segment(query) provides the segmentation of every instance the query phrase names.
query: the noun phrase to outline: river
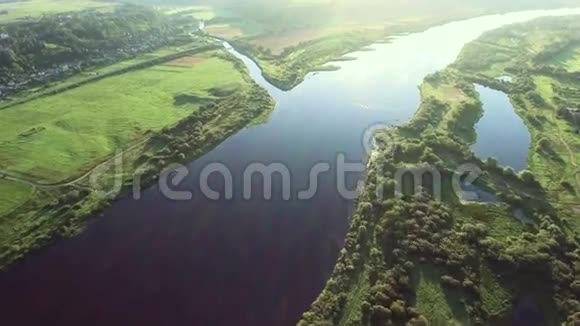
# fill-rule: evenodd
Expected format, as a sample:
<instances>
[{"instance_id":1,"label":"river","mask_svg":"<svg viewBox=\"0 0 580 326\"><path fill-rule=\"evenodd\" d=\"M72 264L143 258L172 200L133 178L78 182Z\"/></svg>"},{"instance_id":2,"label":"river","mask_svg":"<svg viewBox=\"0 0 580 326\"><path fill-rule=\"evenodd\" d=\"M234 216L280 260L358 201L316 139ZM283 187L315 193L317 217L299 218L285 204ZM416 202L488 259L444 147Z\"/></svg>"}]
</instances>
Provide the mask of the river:
<instances>
[{"instance_id":1,"label":"river","mask_svg":"<svg viewBox=\"0 0 580 326\"><path fill-rule=\"evenodd\" d=\"M228 139L206 155L189 164L190 176L179 188L194 190L193 200L177 202L164 197L156 186L144 192L140 200L126 198L118 201L98 218L92 219L85 232L74 238L63 240L28 257L0 275L0 323L4 325L50 324L55 325L294 325L319 293L331 272L347 231L352 202L340 196L334 171L320 175L316 195L308 200L298 200L294 193L307 187L310 168L319 162L329 162L333 170L338 156L343 154L347 161L362 162L366 156L361 142L366 129L378 123L402 124L412 116L419 104L418 86L426 75L441 69L453 62L464 44L477 38L482 32L508 24L551 14L580 13L578 9L512 13L482 17L451 23L394 39L391 43L372 46L376 51L352 53L358 60L338 63L340 71L310 74L302 84L287 93L278 90L263 79L258 68L251 60L236 53L248 66L252 77L272 94L278 105L266 123L246 128ZM284 163L291 173L292 200L283 200L280 188L275 188L271 200L260 199L260 187L254 188L255 198L246 201L241 194L243 169L252 162ZM205 165L220 161L232 171L235 187L233 200L209 200L200 194L196 177ZM351 173L346 182L349 189L354 188L361 173ZM218 177L209 180L214 187L224 186ZM281 178L274 178L274 185L281 184Z\"/></svg>"}]
</instances>

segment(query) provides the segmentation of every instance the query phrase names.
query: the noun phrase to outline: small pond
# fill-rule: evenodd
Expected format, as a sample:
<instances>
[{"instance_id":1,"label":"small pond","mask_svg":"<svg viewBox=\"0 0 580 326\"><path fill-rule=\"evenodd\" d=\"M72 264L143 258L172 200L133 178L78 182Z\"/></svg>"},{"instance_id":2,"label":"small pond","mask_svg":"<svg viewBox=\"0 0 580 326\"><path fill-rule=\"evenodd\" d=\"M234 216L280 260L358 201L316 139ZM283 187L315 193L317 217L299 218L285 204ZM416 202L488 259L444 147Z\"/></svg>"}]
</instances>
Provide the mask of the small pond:
<instances>
[{"instance_id":1,"label":"small pond","mask_svg":"<svg viewBox=\"0 0 580 326\"><path fill-rule=\"evenodd\" d=\"M476 84L476 89L480 96L483 106L484 111L483 116L476 126L477 139L472 148L476 155L483 160L493 156L503 166L508 166L517 171L524 170L527 166L528 152L531 142L531 137L528 129L521 118L517 115L506 93Z\"/></svg>"}]
</instances>

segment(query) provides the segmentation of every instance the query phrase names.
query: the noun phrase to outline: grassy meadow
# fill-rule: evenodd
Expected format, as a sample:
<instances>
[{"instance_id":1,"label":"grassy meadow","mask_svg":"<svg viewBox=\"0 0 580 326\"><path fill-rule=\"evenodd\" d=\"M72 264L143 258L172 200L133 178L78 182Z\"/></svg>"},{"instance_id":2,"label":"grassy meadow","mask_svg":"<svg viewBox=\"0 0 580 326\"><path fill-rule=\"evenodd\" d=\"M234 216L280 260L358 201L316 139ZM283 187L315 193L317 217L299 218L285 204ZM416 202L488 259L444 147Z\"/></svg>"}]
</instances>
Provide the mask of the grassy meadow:
<instances>
[{"instance_id":1,"label":"grassy meadow","mask_svg":"<svg viewBox=\"0 0 580 326\"><path fill-rule=\"evenodd\" d=\"M155 51L124 60L108 65L90 68L83 71L63 80L46 84L41 87L37 87L23 90L15 96L5 98L0 101L0 110L41 97L54 94L94 81L110 76L137 69L145 65L153 65L159 61L163 61L169 58L187 54L193 52L203 51L203 47L208 44L200 39L193 42L181 45L169 46L163 47Z\"/></svg>"},{"instance_id":2,"label":"grassy meadow","mask_svg":"<svg viewBox=\"0 0 580 326\"><path fill-rule=\"evenodd\" d=\"M553 85L562 86L562 82L546 76L536 76L534 80L539 94L546 99L546 105L538 107L527 101L525 109L518 109L529 125L535 124L539 127L530 128L535 145L535 151L530 153L530 168L538 175L557 202L580 205L580 137L569 123L559 117L555 109ZM542 143L549 143L555 154L551 156L545 155L541 150ZM569 181L575 189L574 194L563 188L562 183ZM573 87L580 91L580 83L576 83ZM580 227L580 221L577 222Z\"/></svg>"},{"instance_id":3,"label":"grassy meadow","mask_svg":"<svg viewBox=\"0 0 580 326\"><path fill-rule=\"evenodd\" d=\"M419 265L414 276L416 291L416 307L419 312L429 317L432 325L444 326L454 326L465 325L467 317L463 307L459 301L460 296L446 288L441 284L440 279L444 274L444 270L435 266L427 265Z\"/></svg>"},{"instance_id":4,"label":"grassy meadow","mask_svg":"<svg viewBox=\"0 0 580 326\"><path fill-rule=\"evenodd\" d=\"M24 19L29 17L32 18L37 18L46 15L57 14L61 13L91 9L106 10L112 10L116 5L113 1L109 2L105 1L83 0L66 1L60 0L29 0L25 1L11 1L0 3L0 12L6 12L0 15L0 24Z\"/></svg>"},{"instance_id":5,"label":"grassy meadow","mask_svg":"<svg viewBox=\"0 0 580 326\"><path fill-rule=\"evenodd\" d=\"M209 93L214 89L226 87L240 88L244 82L241 74L231 62L213 56L198 55L191 63L183 62L176 64L169 63L108 78L55 95L38 99L0 111L2 126L0 133L0 166L7 172L25 175L49 183L56 183L81 175L115 152L147 136L148 132L153 132L176 123L196 110L200 103L197 99L211 99L215 97ZM180 95L195 99L184 103L176 103Z\"/></svg>"},{"instance_id":6,"label":"grassy meadow","mask_svg":"<svg viewBox=\"0 0 580 326\"><path fill-rule=\"evenodd\" d=\"M30 196L32 192L32 187L28 185L18 182L0 179L0 216L3 216L22 205Z\"/></svg>"},{"instance_id":7,"label":"grassy meadow","mask_svg":"<svg viewBox=\"0 0 580 326\"><path fill-rule=\"evenodd\" d=\"M557 55L552 58L549 63L565 69L569 72L580 72L580 44L577 46L573 46Z\"/></svg>"},{"instance_id":8,"label":"grassy meadow","mask_svg":"<svg viewBox=\"0 0 580 326\"><path fill-rule=\"evenodd\" d=\"M182 16L191 17L198 20L203 20L205 21L210 20L216 17L216 14L213 8L209 6L181 6L179 7L160 7L162 12L168 15L178 15Z\"/></svg>"}]
</instances>

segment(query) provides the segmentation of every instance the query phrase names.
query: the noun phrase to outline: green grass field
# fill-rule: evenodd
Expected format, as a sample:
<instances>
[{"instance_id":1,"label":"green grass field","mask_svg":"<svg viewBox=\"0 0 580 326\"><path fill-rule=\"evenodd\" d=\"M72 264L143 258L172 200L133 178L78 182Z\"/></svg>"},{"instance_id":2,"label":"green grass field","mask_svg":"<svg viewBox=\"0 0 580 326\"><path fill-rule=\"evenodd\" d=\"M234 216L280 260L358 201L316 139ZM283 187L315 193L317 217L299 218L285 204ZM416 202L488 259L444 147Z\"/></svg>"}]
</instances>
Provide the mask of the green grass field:
<instances>
[{"instance_id":1,"label":"green grass field","mask_svg":"<svg viewBox=\"0 0 580 326\"><path fill-rule=\"evenodd\" d=\"M16 208L20 206L24 202L28 199L31 194L32 190L30 186L24 184L3 179L0 179L0 216L2 216Z\"/></svg>"},{"instance_id":2,"label":"green grass field","mask_svg":"<svg viewBox=\"0 0 580 326\"><path fill-rule=\"evenodd\" d=\"M446 326L465 325L465 312L458 299L451 292L446 290L442 285L440 279L443 275L440 270L428 265L419 265L416 270L415 280L416 296L416 306L419 312L429 317L430 322L434 326ZM456 320L460 318L463 320Z\"/></svg>"},{"instance_id":3,"label":"green grass field","mask_svg":"<svg viewBox=\"0 0 580 326\"><path fill-rule=\"evenodd\" d=\"M89 170L115 152L146 136L148 131L155 131L173 124L190 114L200 103L194 99L212 98L208 91L215 88L240 87L244 82L242 75L231 62L214 57L197 59L191 66L165 64L108 78L53 96L38 99L0 111L0 167L8 172L26 175L44 182L57 182L73 178ZM178 95L186 95L194 101L179 105L175 104Z\"/></svg>"},{"instance_id":4,"label":"green grass field","mask_svg":"<svg viewBox=\"0 0 580 326\"><path fill-rule=\"evenodd\" d=\"M184 6L182 7L173 7L161 8L162 12L168 15L176 15L187 16L191 17L195 19L204 20L210 20L216 17L216 13L211 7L207 6Z\"/></svg>"},{"instance_id":5,"label":"green grass field","mask_svg":"<svg viewBox=\"0 0 580 326\"><path fill-rule=\"evenodd\" d=\"M499 316L509 310L513 296L505 286L501 284L501 283L497 276L484 265L481 271L482 284L481 288L482 300L482 308L491 316Z\"/></svg>"},{"instance_id":6,"label":"green grass field","mask_svg":"<svg viewBox=\"0 0 580 326\"><path fill-rule=\"evenodd\" d=\"M520 109L518 113L529 123L530 117L542 116L546 119L535 119L541 123L541 128L530 128L534 142L537 146L540 141L548 141L559 159L550 159L537 150L531 152L529 160L531 168L550 192L552 196L562 203L578 203L578 197L580 193L580 187L575 176L580 169L580 138L574 132L569 123L557 117L552 100L554 96L552 85L562 85L558 80L544 76L536 76L534 80L539 93L547 102L546 106L536 107L528 102L525 109ZM565 181L569 181L576 190L576 195L564 190L561 183ZM575 88L580 89L580 85L576 84ZM578 222L580 228L580 221Z\"/></svg>"},{"instance_id":7,"label":"green grass field","mask_svg":"<svg viewBox=\"0 0 580 326\"><path fill-rule=\"evenodd\" d=\"M197 40L191 43L175 46L169 46L163 47L155 51L124 60L113 64L84 70L80 73L74 75L61 81L54 82L43 86L24 90L17 95L0 101L0 110L24 102L49 94L65 90L75 85L93 80L99 79L104 75L114 74L126 69L165 57L174 55L204 46L204 42Z\"/></svg>"},{"instance_id":8,"label":"green grass field","mask_svg":"<svg viewBox=\"0 0 580 326\"><path fill-rule=\"evenodd\" d=\"M578 47L573 47L566 50L553 57L549 62L549 63L563 68L570 72L580 72L580 46L576 46Z\"/></svg>"},{"instance_id":9,"label":"green grass field","mask_svg":"<svg viewBox=\"0 0 580 326\"><path fill-rule=\"evenodd\" d=\"M87 0L28 0L26 1L17 1L4 3L0 3L0 11L6 11L7 13L3 15L0 15L0 24L20 20L29 17L36 18L43 15L85 10L90 9L109 10L113 8L116 4L112 2Z\"/></svg>"}]
</instances>

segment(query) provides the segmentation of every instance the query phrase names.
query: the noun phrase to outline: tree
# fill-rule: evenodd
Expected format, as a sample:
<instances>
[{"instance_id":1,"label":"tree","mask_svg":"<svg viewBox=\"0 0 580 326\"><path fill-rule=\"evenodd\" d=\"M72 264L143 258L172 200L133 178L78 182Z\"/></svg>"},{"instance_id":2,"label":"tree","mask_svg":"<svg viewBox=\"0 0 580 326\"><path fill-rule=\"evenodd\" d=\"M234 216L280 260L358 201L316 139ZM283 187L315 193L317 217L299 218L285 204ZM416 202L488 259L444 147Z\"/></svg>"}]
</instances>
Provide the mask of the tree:
<instances>
[{"instance_id":1,"label":"tree","mask_svg":"<svg viewBox=\"0 0 580 326\"><path fill-rule=\"evenodd\" d=\"M430 324L429 322L425 316L421 315L421 316L414 318L406 324L408 325L406 326L429 326Z\"/></svg>"},{"instance_id":2,"label":"tree","mask_svg":"<svg viewBox=\"0 0 580 326\"><path fill-rule=\"evenodd\" d=\"M486 163L487 166L491 168L496 168L498 167L498 163L497 159L496 159L492 157L488 157L485 163Z\"/></svg>"},{"instance_id":3,"label":"tree","mask_svg":"<svg viewBox=\"0 0 580 326\"><path fill-rule=\"evenodd\" d=\"M392 315L392 314L391 310L385 307L378 305L376 305L372 307L371 318L373 326L374 325L382 325L383 322L390 319Z\"/></svg>"},{"instance_id":4,"label":"tree","mask_svg":"<svg viewBox=\"0 0 580 326\"><path fill-rule=\"evenodd\" d=\"M16 63L16 56L13 50L4 48L5 49L0 49L0 67L10 67L14 64Z\"/></svg>"}]
</instances>

